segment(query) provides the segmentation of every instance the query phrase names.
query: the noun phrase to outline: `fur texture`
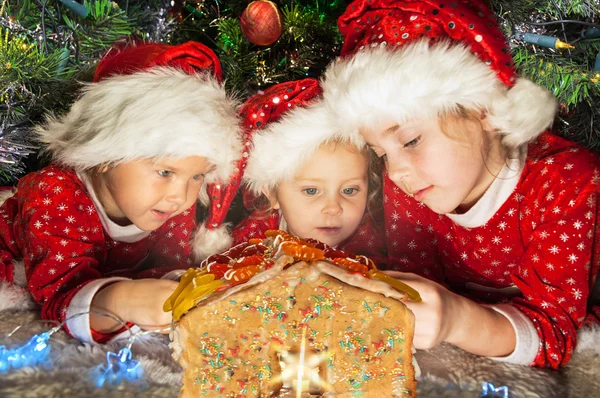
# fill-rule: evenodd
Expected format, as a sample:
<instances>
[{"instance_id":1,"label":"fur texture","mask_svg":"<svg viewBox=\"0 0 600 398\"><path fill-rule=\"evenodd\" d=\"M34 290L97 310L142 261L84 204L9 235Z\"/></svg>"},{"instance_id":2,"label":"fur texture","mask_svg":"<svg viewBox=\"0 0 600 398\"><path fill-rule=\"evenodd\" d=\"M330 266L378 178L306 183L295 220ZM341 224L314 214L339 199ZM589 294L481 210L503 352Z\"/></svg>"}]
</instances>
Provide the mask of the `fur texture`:
<instances>
[{"instance_id":1,"label":"fur texture","mask_svg":"<svg viewBox=\"0 0 600 398\"><path fill-rule=\"evenodd\" d=\"M365 144L364 139L359 135L343 136L333 122L328 111L321 100L304 107L297 107L289 111L281 120L269 124L265 129L254 134L252 141L253 148L250 155L244 175L244 180L255 194L260 194L262 186L271 191L279 182L291 179L312 155L326 142L339 140L348 141L361 149Z\"/></svg>"},{"instance_id":2,"label":"fur texture","mask_svg":"<svg viewBox=\"0 0 600 398\"><path fill-rule=\"evenodd\" d=\"M336 60L326 70L322 84L325 102L336 116L336 122L346 134L357 135L361 127L368 126L377 128L390 123L400 123L419 118L436 118L441 112L453 110L458 104L470 109L487 111L494 128L504 135L506 144L516 147L533 139L552 123L556 109L556 100L548 91L521 78L513 88L509 88L500 81L494 71L463 45L452 45L447 42L441 42L430 46L427 39L398 48L375 47L362 50L352 56Z\"/></svg>"},{"instance_id":3,"label":"fur texture","mask_svg":"<svg viewBox=\"0 0 600 398\"><path fill-rule=\"evenodd\" d=\"M63 118L50 117L46 125L38 128L37 133L55 160L79 170L107 164L116 164L142 158L150 158L199 156L206 157L217 169L207 177L209 182L219 178L226 181L232 172L234 163L239 157L241 152L240 124L236 115L237 103L226 95L224 88L209 74L190 75L177 69L162 67L157 67L150 70L124 76L115 76L100 82L86 85L82 95Z\"/></svg>"},{"instance_id":4,"label":"fur texture","mask_svg":"<svg viewBox=\"0 0 600 398\"><path fill-rule=\"evenodd\" d=\"M4 190L0 190L0 206L8 199L16 194L16 189L6 189Z\"/></svg>"},{"instance_id":5,"label":"fur texture","mask_svg":"<svg viewBox=\"0 0 600 398\"><path fill-rule=\"evenodd\" d=\"M193 240L193 251L196 261L202 260L213 254L219 253L229 248L233 245L233 239L229 233L227 225L221 225L218 227L213 229L209 229L202 223L196 230Z\"/></svg>"},{"instance_id":6,"label":"fur texture","mask_svg":"<svg viewBox=\"0 0 600 398\"><path fill-rule=\"evenodd\" d=\"M0 396L9 398L16 397L121 397L179 397L181 385L181 370L171 357L167 336L146 335L136 339L132 347L133 358L140 361L144 372L143 385L123 384L117 389L108 387L96 388L89 377L90 371L96 366L106 362L106 351L116 352L127 344L126 340L114 342L106 345L95 345L85 344L70 338L62 331L53 335L50 341L52 366L48 367L29 367L0 374ZM441 344L432 349L417 352L416 357L422 372L417 388L419 398L435 397L470 398L480 397L482 382L492 382L496 387L508 385L511 397L545 398L594 397L600 389L600 355L595 352L577 350L569 364L559 372L497 362L469 354L448 344ZM6 311L0 311L0 336L5 336L17 326L38 319L37 311ZM32 323L23 328L8 341L2 342L9 345L28 338L33 334L48 330L50 326L40 323ZM596 346L600 346L598 338L593 336ZM282 398L296 396L282 394Z\"/></svg>"},{"instance_id":7,"label":"fur texture","mask_svg":"<svg viewBox=\"0 0 600 398\"><path fill-rule=\"evenodd\" d=\"M32 309L36 306L32 298L27 289L8 282L2 281L0 284L0 311L11 310L19 310Z\"/></svg>"}]
</instances>

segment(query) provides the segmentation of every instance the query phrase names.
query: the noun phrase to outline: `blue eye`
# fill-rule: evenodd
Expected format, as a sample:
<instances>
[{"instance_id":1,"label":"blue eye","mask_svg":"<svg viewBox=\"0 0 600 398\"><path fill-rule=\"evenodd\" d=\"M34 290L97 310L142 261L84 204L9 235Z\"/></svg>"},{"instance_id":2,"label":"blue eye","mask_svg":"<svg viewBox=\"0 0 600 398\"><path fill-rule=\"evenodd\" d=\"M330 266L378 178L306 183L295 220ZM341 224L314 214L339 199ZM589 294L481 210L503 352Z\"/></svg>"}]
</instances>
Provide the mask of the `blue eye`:
<instances>
[{"instance_id":1,"label":"blue eye","mask_svg":"<svg viewBox=\"0 0 600 398\"><path fill-rule=\"evenodd\" d=\"M165 177L165 178L170 176L174 173L172 171L164 170L158 170L157 172L161 177Z\"/></svg>"},{"instance_id":2,"label":"blue eye","mask_svg":"<svg viewBox=\"0 0 600 398\"><path fill-rule=\"evenodd\" d=\"M405 148L412 147L416 146L420 141L421 140L421 136L419 136L414 139L408 142L404 145Z\"/></svg>"},{"instance_id":3,"label":"blue eye","mask_svg":"<svg viewBox=\"0 0 600 398\"><path fill-rule=\"evenodd\" d=\"M312 196L316 195L318 191L317 190L316 188L305 188L307 189L303 189L303 192L310 196Z\"/></svg>"},{"instance_id":4,"label":"blue eye","mask_svg":"<svg viewBox=\"0 0 600 398\"><path fill-rule=\"evenodd\" d=\"M343 194L346 195L352 195L358 192L358 189L356 188L344 188L342 191Z\"/></svg>"},{"instance_id":5,"label":"blue eye","mask_svg":"<svg viewBox=\"0 0 600 398\"><path fill-rule=\"evenodd\" d=\"M193 179L196 181L202 181L204 177L204 174L198 174L193 177Z\"/></svg>"}]
</instances>

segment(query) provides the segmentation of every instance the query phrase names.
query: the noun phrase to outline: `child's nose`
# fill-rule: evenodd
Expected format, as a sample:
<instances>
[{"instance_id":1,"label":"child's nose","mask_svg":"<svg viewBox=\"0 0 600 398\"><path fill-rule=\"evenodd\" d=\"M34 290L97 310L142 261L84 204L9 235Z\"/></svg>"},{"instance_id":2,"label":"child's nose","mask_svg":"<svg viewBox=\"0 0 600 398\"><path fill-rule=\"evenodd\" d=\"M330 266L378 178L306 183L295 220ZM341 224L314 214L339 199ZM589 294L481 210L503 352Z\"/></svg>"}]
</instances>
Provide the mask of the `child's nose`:
<instances>
[{"instance_id":1,"label":"child's nose","mask_svg":"<svg viewBox=\"0 0 600 398\"><path fill-rule=\"evenodd\" d=\"M323 209L323 213L327 215L333 216L337 216L343 212L339 198L335 197L331 198L328 198Z\"/></svg>"},{"instance_id":2,"label":"child's nose","mask_svg":"<svg viewBox=\"0 0 600 398\"><path fill-rule=\"evenodd\" d=\"M166 199L168 202L180 205L186 202L187 196L187 184L172 184L172 185Z\"/></svg>"},{"instance_id":3,"label":"child's nose","mask_svg":"<svg viewBox=\"0 0 600 398\"><path fill-rule=\"evenodd\" d=\"M409 167L402 162L396 159L388 159L386 166L387 167L388 175L391 181L395 183L398 187L402 188L403 186L402 180L409 176Z\"/></svg>"}]
</instances>

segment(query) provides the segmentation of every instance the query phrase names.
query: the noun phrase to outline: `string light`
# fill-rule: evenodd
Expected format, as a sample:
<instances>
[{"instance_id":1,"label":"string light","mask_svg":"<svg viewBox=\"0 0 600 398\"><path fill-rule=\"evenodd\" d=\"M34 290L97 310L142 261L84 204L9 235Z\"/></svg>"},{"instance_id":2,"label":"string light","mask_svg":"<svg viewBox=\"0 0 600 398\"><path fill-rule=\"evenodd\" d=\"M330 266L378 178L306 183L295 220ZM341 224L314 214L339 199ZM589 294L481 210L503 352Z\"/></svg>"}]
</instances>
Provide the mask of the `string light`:
<instances>
[{"instance_id":1,"label":"string light","mask_svg":"<svg viewBox=\"0 0 600 398\"><path fill-rule=\"evenodd\" d=\"M586 39L591 39L600 38L600 28L599 28L593 27L595 28L587 29L581 32L581 38Z\"/></svg>"},{"instance_id":2,"label":"string light","mask_svg":"<svg viewBox=\"0 0 600 398\"><path fill-rule=\"evenodd\" d=\"M571 44L564 42L559 39L555 37L526 32L521 32L517 31L515 34L515 38L530 44L533 44L548 48L563 49L568 49L575 48Z\"/></svg>"},{"instance_id":3,"label":"string light","mask_svg":"<svg viewBox=\"0 0 600 398\"><path fill-rule=\"evenodd\" d=\"M139 383L143 377L143 368L138 360L133 359L131 348L136 338L143 335L153 333L160 333L171 329L171 325L160 329L133 333L128 325L122 320L114 315L93 310L75 314L66 319L61 323L56 321L38 320L19 325L4 338L6 339L10 337L20 329L34 322L50 322L58 324L49 331L33 336L24 344L8 348L4 345L0 346L0 373L29 366L51 366L50 356L51 348L49 341L51 336L62 328L67 321L76 317L93 314L109 317L125 327L129 333L127 346L117 352L107 352L106 363L96 366L90 373L91 379L97 387L108 386L117 386L124 382Z\"/></svg>"},{"instance_id":4,"label":"string light","mask_svg":"<svg viewBox=\"0 0 600 398\"><path fill-rule=\"evenodd\" d=\"M491 383L483 382L482 388L482 392L479 398L509 398L509 392L507 386L496 387Z\"/></svg>"},{"instance_id":5,"label":"string light","mask_svg":"<svg viewBox=\"0 0 600 398\"><path fill-rule=\"evenodd\" d=\"M88 15L88 8L83 5L73 0L60 0L60 2L81 18L86 18Z\"/></svg>"}]
</instances>

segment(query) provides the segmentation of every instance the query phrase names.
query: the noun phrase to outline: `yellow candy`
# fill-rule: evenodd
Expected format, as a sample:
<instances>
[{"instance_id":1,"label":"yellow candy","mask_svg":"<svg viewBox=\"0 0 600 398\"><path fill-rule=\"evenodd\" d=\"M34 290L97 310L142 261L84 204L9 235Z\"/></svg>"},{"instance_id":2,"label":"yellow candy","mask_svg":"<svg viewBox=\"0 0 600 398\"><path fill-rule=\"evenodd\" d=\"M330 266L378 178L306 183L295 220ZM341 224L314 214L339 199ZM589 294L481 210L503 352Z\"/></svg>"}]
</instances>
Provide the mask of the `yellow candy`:
<instances>
[{"instance_id":1,"label":"yellow candy","mask_svg":"<svg viewBox=\"0 0 600 398\"><path fill-rule=\"evenodd\" d=\"M422 300L419 293L417 291L406 284L377 270L369 270L367 274L371 279L375 279L387 283L397 290L406 293L408 297L412 301L417 302L421 302Z\"/></svg>"},{"instance_id":2,"label":"yellow candy","mask_svg":"<svg viewBox=\"0 0 600 398\"><path fill-rule=\"evenodd\" d=\"M166 301L163 306L163 311L168 312L172 310L175 301L181 292L193 279L196 275L196 269L190 267L182 276L180 280L179 284L175 290L172 294Z\"/></svg>"},{"instance_id":3,"label":"yellow candy","mask_svg":"<svg viewBox=\"0 0 600 398\"><path fill-rule=\"evenodd\" d=\"M215 278L214 274L204 274L199 276L195 276L190 283L188 283L175 300L172 305L172 308L176 308L181 301L188 297L191 297L193 291L198 288L202 287L212 282Z\"/></svg>"},{"instance_id":4,"label":"yellow candy","mask_svg":"<svg viewBox=\"0 0 600 398\"><path fill-rule=\"evenodd\" d=\"M189 295L183 296L182 294L182 299L178 301L173 310L173 319L178 322L183 314L196 305L198 301L215 291L215 290L224 283L220 280L213 280L212 282L199 286L191 291Z\"/></svg>"}]
</instances>

